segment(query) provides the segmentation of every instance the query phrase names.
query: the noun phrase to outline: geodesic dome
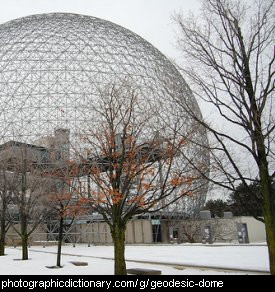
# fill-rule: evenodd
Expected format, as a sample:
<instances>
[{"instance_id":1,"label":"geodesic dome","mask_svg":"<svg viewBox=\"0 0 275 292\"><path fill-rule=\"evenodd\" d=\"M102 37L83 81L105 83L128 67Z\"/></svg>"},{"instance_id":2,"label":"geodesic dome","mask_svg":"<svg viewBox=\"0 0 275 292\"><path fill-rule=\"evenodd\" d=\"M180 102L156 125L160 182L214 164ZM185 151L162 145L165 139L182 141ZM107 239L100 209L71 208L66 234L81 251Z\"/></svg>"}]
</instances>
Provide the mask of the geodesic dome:
<instances>
[{"instance_id":1,"label":"geodesic dome","mask_svg":"<svg viewBox=\"0 0 275 292\"><path fill-rule=\"evenodd\" d=\"M0 25L0 144L6 143L12 140L31 144L40 139L48 136L58 129L69 129L72 143L79 146L79 132L83 133L97 122L97 116L94 110L100 101L103 87L109 84L129 82L139 89L140 105L144 112L154 116L156 107L158 113L163 119L167 117L175 123L179 116L174 100L182 100L199 113L199 108L189 88L173 64L162 54L149 43L134 33L122 27L107 21L89 16L60 13L54 13L29 16L14 20ZM181 113L182 129L187 131L193 126L193 121ZM165 126L158 117L154 120L155 126L154 131L162 131ZM202 141L207 140L204 133L196 137ZM206 159L202 155L198 154L198 159Z\"/></svg>"}]
</instances>

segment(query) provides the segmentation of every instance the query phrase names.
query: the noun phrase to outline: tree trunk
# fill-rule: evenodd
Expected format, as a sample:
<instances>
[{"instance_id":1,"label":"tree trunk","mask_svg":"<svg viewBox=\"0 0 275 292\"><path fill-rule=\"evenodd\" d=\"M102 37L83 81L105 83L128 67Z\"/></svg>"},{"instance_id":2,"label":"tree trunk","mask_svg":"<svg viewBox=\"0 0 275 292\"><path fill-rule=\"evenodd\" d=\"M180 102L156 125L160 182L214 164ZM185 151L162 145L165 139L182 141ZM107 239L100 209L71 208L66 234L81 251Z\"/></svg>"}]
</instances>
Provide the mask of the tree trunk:
<instances>
[{"instance_id":1,"label":"tree trunk","mask_svg":"<svg viewBox=\"0 0 275 292\"><path fill-rule=\"evenodd\" d=\"M114 274L117 275L127 275L126 269L125 254L125 234L126 226L118 224L115 224L112 229L112 236L114 244L114 256L115 260L114 267Z\"/></svg>"},{"instance_id":2,"label":"tree trunk","mask_svg":"<svg viewBox=\"0 0 275 292\"><path fill-rule=\"evenodd\" d=\"M4 205L5 203L3 202L1 218L0 235L0 256L3 256L5 253L5 243L6 227L6 222L5 218L6 214L6 209Z\"/></svg>"},{"instance_id":3,"label":"tree trunk","mask_svg":"<svg viewBox=\"0 0 275 292\"><path fill-rule=\"evenodd\" d=\"M57 264L55 264L59 267L61 267L61 250L62 246L63 234L64 220L62 216L61 215L59 223L59 228L58 243L57 260Z\"/></svg>"},{"instance_id":4,"label":"tree trunk","mask_svg":"<svg viewBox=\"0 0 275 292\"><path fill-rule=\"evenodd\" d=\"M22 260L28 260L28 236L26 235L21 235L22 247Z\"/></svg>"},{"instance_id":5,"label":"tree trunk","mask_svg":"<svg viewBox=\"0 0 275 292\"><path fill-rule=\"evenodd\" d=\"M265 224L266 230L267 242L269 253L270 271L271 275L275 275L275 227L274 220L275 222L274 214L269 213L267 215L265 211Z\"/></svg>"},{"instance_id":6,"label":"tree trunk","mask_svg":"<svg viewBox=\"0 0 275 292\"><path fill-rule=\"evenodd\" d=\"M5 225L5 219L4 221L2 217L1 219L1 224L0 239L0 256L6 255L5 254L5 232L6 234Z\"/></svg>"},{"instance_id":7,"label":"tree trunk","mask_svg":"<svg viewBox=\"0 0 275 292\"><path fill-rule=\"evenodd\" d=\"M25 215L21 215L21 233L22 251L22 260L28 260L28 240L27 223L27 219Z\"/></svg>"},{"instance_id":8,"label":"tree trunk","mask_svg":"<svg viewBox=\"0 0 275 292\"><path fill-rule=\"evenodd\" d=\"M261 192L263 197L263 209L265 224L267 240L268 249L269 253L270 271L271 275L275 275L275 193L273 193L272 188L271 178L269 174L267 156L265 144L260 117L261 117L256 108L256 100L252 106L254 110L253 113L258 113L255 116L255 137L257 149L258 158L257 162L259 171L260 183Z\"/></svg>"},{"instance_id":9,"label":"tree trunk","mask_svg":"<svg viewBox=\"0 0 275 292\"><path fill-rule=\"evenodd\" d=\"M259 166L260 172L260 179L261 189L263 196L263 205L265 224L268 248L269 252L270 270L270 274L275 275L275 195L272 191L271 179L268 172L267 163L266 159L262 159Z\"/></svg>"}]
</instances>

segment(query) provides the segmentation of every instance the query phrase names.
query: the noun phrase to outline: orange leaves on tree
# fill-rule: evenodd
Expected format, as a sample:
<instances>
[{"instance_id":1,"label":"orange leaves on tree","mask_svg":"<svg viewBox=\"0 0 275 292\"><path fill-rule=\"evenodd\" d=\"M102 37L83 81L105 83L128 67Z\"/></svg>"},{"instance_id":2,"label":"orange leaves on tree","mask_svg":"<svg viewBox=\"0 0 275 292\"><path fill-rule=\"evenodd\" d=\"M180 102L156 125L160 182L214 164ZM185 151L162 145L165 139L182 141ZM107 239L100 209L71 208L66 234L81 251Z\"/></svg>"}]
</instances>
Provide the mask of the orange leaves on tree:
<instances>
[{"instance_id":1,"label":"orange leaves on tree","mask_svg":"<svg viewBox=\"0 0 275 292\"><path fill-rule=\"evenodd\" d=\"M93 203L94 201L95 205L106 204L108 203L108 200L107 200L105 191L93 191L92 193L93 199Z\"/></svg>"},{"instance_id":2,"label":"orange leaves on tree","mask_svg":"<svg viewBox=\"0 0 275 292\"><path fill-rule=\"evenodd\" d=\"M151 184L147 183L142 183L142 185L141 185L143 189L147 191L151 189L152 185L151 187Z\"/></svg>"},{"instance_id":3,"label":"orange leaves on tree","mask_svg":"<svg viewBox=\"0 0 275 292\"><path fill-rule=\"evenodd\" d=\"M184 179L184 183L188 185L191 185L195 179L194 177L187 177Z\"/></svg>"},{"instance_id":4,"label":"orange leaves on tree","mask_svg":"<svg viewBox=\"0 0 275 292\"><path fill-rule=\"evenodd\" d=\"M177 177L173 177L171 180L171 184L174 188L175 187L182 185L183 181L183 178L179 176L175 176Z\"/></svg>"},{"instance_id":5,"label":"orange leaves on tree","mask_svg":"<svg viewBox=\"0 0 275 292\"><path fill-rule=\"evenodd\" d=\"M175 187L183 185L191 185L195 179L194 177L188 177L178 176L174 176L171 180L171 184L174 188Z\"/></svg>"},{"instance_id":6,"label":"orange leaves on tree","mask_svg":"<svg viewBox=\"0 0 275 292\"><path fill-rule=\"evenodd\" d=\"M176 153L176 149L174 145L170 143L168 143L166 148L165 151L165 157L172 159L175 155Z\"/></svg>"},{"instance_id":7,"label":"orange leaves on tree","mask_svg":"<svg viewBox=\"0 0 275 292\"><path fill-rule=\"evenodd\" d=\"M112 202L112 204L118 204L124 198L123 194L118 191L119 190L110 189L106 190L106 189L97 193L94 193L94 196L93 201L100 205L101 204L106 204Z\"/></svg>"},{"instance_id":8,"label":"orange leaves on tree","mask_svg":"<svg viewBox=\"0 0 275 292\"><path fill-rule=\"evenodd\" d=\"M94 201L96 205L105 204L107 204L106 194L103 192L94 192L94 197L95 197Z\"/></svg>"},{"instance_id":9,"label":"orange leaves on tree","mask_svg":"<svg viewBox=\"0 0 275 292\"><path fill-rule=\"evenodd\" d=\"M155 171L157 170L153 167L148 168L144 169L143 174L147 176L148 175L149 176L153 176L151 177L155 176Z\"/></svg>"},{"instance_id":10,"label":"orange leaves on tree","mask_svg":"<svg viewBox=\"0 0 275 292\"><path fill-rule=\"evenodd\" d=\"M114 172L110 174L110 178L112 182L113 181L117 179L117 174L118 173Z\"/></svg>"},{"instance_id":11,"label":"orange leaves on tree","mask_svg":"<svg viewBox=\"0 0 275 292\"><path fill-rule=\"evenodd\" d=\"M96 166L92 166L89 171L90 174L94 176L99 177L101 173L101 171L100 167Z\"/></svg>"},{"instance_id":12,"label":"orange leaves on tree","mask_svg":"<svg viewBox=\"0 0 275 292\"><path fill-rule=\"evenodd\" d=\"M63 216L66 217L66 216L70 217L74 217L87 214L88 212L86 205L81 204L78 202L76 202L76 203L72 205L68 205L63 211Z\"/></svg>"},{"instance_id":13,"label":"orange leaves on tree","mask_svg":"<svg viewBox=\"0 0 275 292\"><path fill-rule=\"evenodd\" d=\"M128 135L125 140L125 144L127 145L131 145L135 143L136 142L136 138L132 135Z\"/></svg>"},{"instance_id":14,"label":"orange leaves on tree","mask_svg":"<svg viewBox=\"0 0 275 292\"><path fill-rule=\"evenodd\" d=\"M181 147L185 146L187 143L186 139L182 138L181 138L178 143L178 146Z\"/></svg>"},{"instance_id":15,"label":"orange leaves on tree","mask_svg":"<svg viewBox=\"0 0 275 292\"><path fill-rule=\"evenodd\" d=\"M111 158L115 160L117 160L121 155L122 154L117 151L113 152L110 154L110 156Z\"/></svg>"},{"instance_id":16,"label":"orange leaves on tree","mask_svg":"<svg viewBox=\"0 0 275 292\"><path fill-rule=\"evenodd\" d=\"M122 200L124 196L119 191L111 189L110 191L109 189L109 193L108 191L110 197L112 200L113 204L117 204L118 203Z\"/></svg>"},{"instance_id":17,"label":"orange leaves on tree","mask_svg":"<svg viewBox=\"0 0 275 292\"><path fill-rule=\"evenodd\" d=\"M78 201L80 205L81 204L82 205L86 205L90 204L91 200L90 198L82 197L80 197Z\"/></svg>"}]
</instances>

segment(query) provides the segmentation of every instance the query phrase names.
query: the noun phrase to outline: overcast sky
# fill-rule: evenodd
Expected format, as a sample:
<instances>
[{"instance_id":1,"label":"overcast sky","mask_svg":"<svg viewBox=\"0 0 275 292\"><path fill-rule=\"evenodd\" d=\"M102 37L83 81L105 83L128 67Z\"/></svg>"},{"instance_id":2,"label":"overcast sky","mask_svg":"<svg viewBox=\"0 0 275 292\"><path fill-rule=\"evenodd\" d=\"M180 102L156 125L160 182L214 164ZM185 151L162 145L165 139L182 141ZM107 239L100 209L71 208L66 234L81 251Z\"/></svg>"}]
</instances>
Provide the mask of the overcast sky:
<instances>
[{"instance_id":1,"label":"overcast sky","mask_svg":"<svg viewBox=\"0 0 275 292\"><path fill-rule=\"evenodd\" d=\"M105 19L125 27L138 34L152 44L167 56L173 59L178 59L179 54L175 47L175 26L170 16L176 11L182 11L185 15L191 10L195 12L199 10L200 5L198 0L0 0L0 24L10 20L21 17L34 14L54 12L68 12L89 15Z\"/></svg>"}]
</instances>

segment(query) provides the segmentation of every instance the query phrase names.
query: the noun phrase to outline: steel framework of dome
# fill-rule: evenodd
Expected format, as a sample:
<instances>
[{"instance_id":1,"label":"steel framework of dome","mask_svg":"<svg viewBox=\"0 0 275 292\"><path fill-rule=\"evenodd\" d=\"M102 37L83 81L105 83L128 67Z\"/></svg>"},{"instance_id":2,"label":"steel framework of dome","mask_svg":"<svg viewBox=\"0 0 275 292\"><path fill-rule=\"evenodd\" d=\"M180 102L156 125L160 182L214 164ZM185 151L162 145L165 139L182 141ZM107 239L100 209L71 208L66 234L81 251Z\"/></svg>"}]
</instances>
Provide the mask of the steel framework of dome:
<instances>
[{"instance_id":1,"label":"steel framework of dome","mask_svg":"<svg viewBox=\"0 0 275 292\"><path fill-rule=\"evenodd\" d=\"M188 104L196 111L201 112L189 88L173 64L161 53L145 40L127 29L107 21L89 16L61 13L54 13L29 16L14 20L0 25L0 144L4 145L8 143L28 143L32 145L59 131L62 137L66 140L66 129L70 130L70 138L73 144L79 146L79 135L84 133L97 122L97 116L94 110L100 102L102 93L102 88L111 84L122 84L126 81L139 90L139 102L145 113L156 114L153 110L157 108L158 115L163 118L167 117L174 122L178 122L179 110L173 101L180 100ZM182 126L180 130L188 132L194 122L185 115L181 120ZM154 132L163 130L165 123L160 122L159 118L154 118ZM204 153L196 155L198 160L205 161L209 157ZM201 142L207 140L204 133L197 136ZM206 199L204 191L202 202Z\"/></svg>"}]
</instances>

